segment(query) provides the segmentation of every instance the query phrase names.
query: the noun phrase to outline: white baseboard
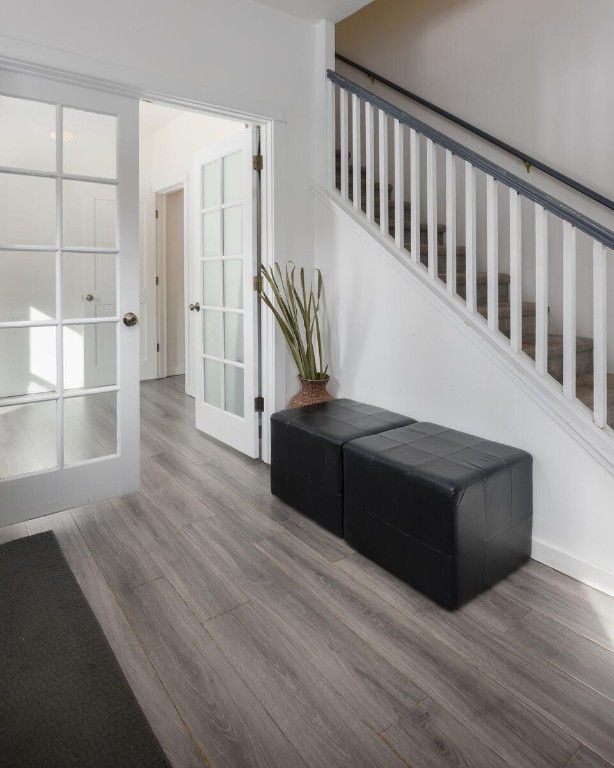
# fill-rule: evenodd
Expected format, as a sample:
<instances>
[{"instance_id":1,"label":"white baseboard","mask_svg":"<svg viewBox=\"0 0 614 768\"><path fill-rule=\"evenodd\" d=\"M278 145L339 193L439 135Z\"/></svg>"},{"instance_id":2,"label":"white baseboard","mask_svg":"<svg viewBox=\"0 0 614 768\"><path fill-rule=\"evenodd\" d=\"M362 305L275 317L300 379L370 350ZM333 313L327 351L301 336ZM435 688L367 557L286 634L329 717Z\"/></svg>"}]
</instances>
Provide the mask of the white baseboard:
<instances>
[{"instance_id":1,"label":"white baseboard","mask_svg":"<svg viewBox=\"0 0 614 768\"><path fill-rule=\"evenodd\" d=\"M184 375L185 373L185 366L181 366L179 367L174 367L176 368L168 367L167 368L167 376Z\"/></svg>"},{"instance_id":2,"label":"white baseboard","mask_svg":"<svg viewBox=\"0 0 614 768\"><path fill-rule=\"evenodd\" d=\"M578 559L539 540L533 539L532 546L532 558L588 585L589 586L614 596L614 573L597 567Z\"/></svg>"}]
</instances>

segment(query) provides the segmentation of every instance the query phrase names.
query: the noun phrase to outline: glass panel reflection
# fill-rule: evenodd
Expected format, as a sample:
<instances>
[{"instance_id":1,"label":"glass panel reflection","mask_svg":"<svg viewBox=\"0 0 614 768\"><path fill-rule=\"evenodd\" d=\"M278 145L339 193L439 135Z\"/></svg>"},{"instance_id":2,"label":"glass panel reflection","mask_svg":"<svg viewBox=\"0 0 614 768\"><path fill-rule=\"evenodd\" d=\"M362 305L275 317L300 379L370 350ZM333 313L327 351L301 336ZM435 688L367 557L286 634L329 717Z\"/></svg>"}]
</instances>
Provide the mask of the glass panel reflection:
<instances>
[{"instance_id":1,"label":"glass panel reflection","mask_svg":"<svg viewBox=\"0 0 614 768\"><path fill-rule=\"evenodd\" d=\"M204 353L213 357L221 357L221 312L218 310L203 310L203 323Z\"/></svg>"},{"instance_id":2,"label":"glass panel reflection","mask_svg":"<svg viewBox=\"0 0 614 768\"><path fill-rule=\"evenodd\" d=\"M241 309L243 306L243 261L239 259L224 260L224 306L230 308Z\"/></svg>"},{"instance_id":3,"label":"glass panel reflection","mask_svg":"<svg viewBox=\"0 0 614 768\"><path fill-rule=\"evenodd\" d=\"M56 204L55 179L0 173L0 242L7 245L45 245L56 246Z\"/></svg>"},{"instance_id":4,"label":"glass panel reflection","mask_svg":"<svg viewBox=\"0 0 614 768\"><path fill-rule=\"evenodd\" d=\"M218 210L203 214L203 257L216 257L221 255L221 243L220 220L221 212Z\"/></svg>"},{"instance_id":5,"label":"glass panel reflection","mask_svg":"<svg viewBox=\"0 0 614 768\"><path fill-rule=\"evenodd\" d=\"M64 399L64 463L69 465L88 460L117 454L117 393L111 392Z\"/></svg>"},{"instance_id":6,"label":"glass panel reflection","mask_svg":"<svg viewBox=\"0 0 614 768\"><path fill-rule=\"evenodd\" d=\"M56 167L55 122L55 106L39 102L5 96L0 96L0 165L19 169L54 172Z\"/></svg>"},{"instance_id":7,"label":"glass panel reflection","mask_svg":"<svg viewBox=\"0 0 614 768\"><path fill-rule=\"evenodd\" d=\"M213 407L221 408L221 374L222 376L221 362L204 358L204 401Z\"/></svg>"},{"instance_id":8,"label":"glass panel reflection","mask_svg":"<svg viewBox=\"0 0 614 768\"><path fill-rule=\"evenodd\" d=\"M224 359L231 360L237 362L243 362L244 358L243 327L243 313L227 312L224 315Z\"/></svg>"},{"instance_id":9,"label":"glass panel reflection","mask_svg":"<svg viewBox=\"0 0 614 768\"><path fill-rule=\"evenodd\" d=\"M224 255L234 255L241 254L243 246L242 239L242 206L223 209L224 229Z\"/></svg>"},{"instance_id":10,"label":"glass panel reflection","mask_svg":"<svg viewBox=\"0 0 614 768\"><path fill-rule=\"evenodd\" d=\"M52 391L56 390L56 328L52 327L37 327L0 329L0 397L20 396Z\"/></svg>"},{"instance_id":11,"label":"glass panel reflection","mask_svg":"<svg viewBox=\"0 0 614 768\"><path fill-rule=\"evenodd\" d=\"M116 262L117 258L115 254L77 253L63 253L63 318L68 319L87 317L112 317L116 315Z\"/></svg>"},{"instance_id":12,"label":"glass panel reflection","mask_svg":"<svg viewBox=\"0 0 614 768\"><path fill-rule=\"evenodd\" d=\"M0 407L0 441L2 448L0 452L0 479L26 474L56 467L57 463L56 434L57 407L55 401Z\"/></svg>"},{"instance_id":13,"label":"glass panel reflection","mask_svg":"<svg viewBox=\"0 0 614 768\"><path fill-rule=\"evenodd\" d=\"M76 109L64 108L63 113L63 122L64 142L63 155L64 173L68 174L115 179L117 174L116 159L116 127L117 117L99 114Z\"/></svg>"},{"instance_id":14,"label":"glass panel reflection","mask_svg":"<svg viewBox=\"0 0 614 768\"><path fill-rule=\"evenodd\" d=\"M0 251L0 322L51 320L55 318L55 253L45 253Z\"/></svg>"},{"instance_id":15,"label":"glass panel reflection","mask_svg":"<svg viewBox=\"0 0 614 768\"><path fill-rule=\"evenodd\" d=\"M91 388L112 385L117 383L116 366L116 323L95 323L93 324L64 326L63 331L64 357L64 385L65 389Z\"/></svg>"},{"instance_id":16,"label":"glass panel reflection","mask_svg":"<svg viewBox=\"0 0 614 768\"><path fill-rule=\"evenodd\" d=\"M64 181L63 236L63 244L68 247L83 247L116 248L116 189L114 185L75 181Z\"/></svg>"},{"instance_id":17,"label":"glass panel reflection","mask_svg":"<svg viewBox=\"0 0 614 768\"><path fill-rule=\"evenodd\" d=\"M242 153L238 152L223 158L223 202L226 203L238 202L242 200Z\"/></svg>"},{"instance_id":18,"label":"glass panel reflection","mask_svg":"<svg viewBox=\"0 0 614 768\"><path fill-rule=\"evenodd\" d=\"M244 416L244 369L230 365L224 365L224 371L225 395L225 410L240 417Z\"/></svg>"},{"instance_id":19,"label":"glass panel reflection","mask_svg":"<svg viewBox=\"0 0 614 768\"><path fill-rule=\"evenodd\" d=\"M207 208L219 206L221 202L220 197L220 175L221 165L219 159L207 164L203 168L203 208Z\"/></svg>"},{"instance_id":20,"label":"glass panel reflection","mask_svg":"<svg viewBox=\"0 0 614 768\"><path fill-rule=\"evenodd\" d=\"M221 265L219 261L205 261L203 264L203 305L216 307L221 305L222 292L221 283Z\"/></svg>"}]
</instances>

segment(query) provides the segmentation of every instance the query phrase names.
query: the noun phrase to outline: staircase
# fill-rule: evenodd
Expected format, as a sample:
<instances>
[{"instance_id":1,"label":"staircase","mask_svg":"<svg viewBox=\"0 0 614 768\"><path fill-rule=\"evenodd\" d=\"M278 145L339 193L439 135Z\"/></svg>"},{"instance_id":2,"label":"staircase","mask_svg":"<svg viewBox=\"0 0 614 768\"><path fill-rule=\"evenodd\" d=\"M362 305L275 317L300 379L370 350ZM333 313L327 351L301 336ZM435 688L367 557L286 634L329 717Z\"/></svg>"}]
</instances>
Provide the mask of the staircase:
<instances>
[{"instance_id":1,"label":"staircase","mask_svg":"<svg viewBox=\"0 0 614 768\"><path fill-rule=\"evenodd\" d=\"M592 411L594 402L594 343L592 338L576 336L576 368L575 397ZM521 324L522 352L535 362L537 352L536 325L536 302L522 301ZM511 330L510 274L498 272L497 289L498 331L510 339ZM547 374L563 385L564 371L564 337L559 334L547 334ZM446 225L436 224L437 248L437 273L440 280L446 284L447 273ZM459 244L456 248L456 296L466 301L466 247ZM488 281L486 272L476 272L476 305L477 313L488 320ZM607 425L614 429L614 374L607 374ZM394 188L392 184L387 184L388 208L388 232L394 238L396 230ZM411 203L403 202L404 217L403 228L405 250L411 251ZM420 222L420 262L425 268L428 264L428 224ZM373 184L373 220L379 229L381 184L377 180ZM359 208L364 215L367 211L367 168L361 166L361 196ZM335 186L338 191L342 191L342 171L341 152L338 148L335 153ZM348 172L347 200L353 203L354 186L352 158L348 151Z\"/></svg>"}]
</instances>

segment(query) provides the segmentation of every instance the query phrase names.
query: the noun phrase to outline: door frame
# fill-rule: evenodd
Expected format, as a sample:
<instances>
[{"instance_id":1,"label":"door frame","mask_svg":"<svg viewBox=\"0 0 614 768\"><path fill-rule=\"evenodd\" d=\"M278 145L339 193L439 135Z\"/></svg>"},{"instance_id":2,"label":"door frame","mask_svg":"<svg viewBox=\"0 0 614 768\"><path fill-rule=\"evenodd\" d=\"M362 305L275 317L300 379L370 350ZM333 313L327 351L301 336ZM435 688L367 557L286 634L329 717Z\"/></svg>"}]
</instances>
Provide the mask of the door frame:
<instances>
[{"instance_id":1,"label":"door frame","mask_svg":"<svg viewBox=\"0 0 614 768\"><path fill-rule=\"evenodd\" d=\"M167 354L167 327L168 313L166 227L167 229L167 195L183 190L184 196L183 223L184 251L183 257L184 267L183 277L184 287L184 298L187 297L188 284L189 232L189 212L186 197L189 193L189 178L155 191L155 204L158 215L156 221L156 273L159 279L157 286L157 305L156 329L159 346L158 363L158 378L163 378L168 375ZM185 351L185 361L186 393L194 396L189 385L192 378L188 341L189 334L186 320L184 337Z\"/></svg>"}]
</instances>

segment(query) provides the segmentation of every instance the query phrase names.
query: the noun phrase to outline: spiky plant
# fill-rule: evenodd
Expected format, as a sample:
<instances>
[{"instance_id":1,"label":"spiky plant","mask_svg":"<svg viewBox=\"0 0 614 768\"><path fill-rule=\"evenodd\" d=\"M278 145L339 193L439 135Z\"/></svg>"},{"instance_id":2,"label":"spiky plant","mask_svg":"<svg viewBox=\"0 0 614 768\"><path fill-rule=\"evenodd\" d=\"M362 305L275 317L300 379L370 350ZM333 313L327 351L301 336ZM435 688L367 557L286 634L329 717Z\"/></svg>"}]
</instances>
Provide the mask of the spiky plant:
<instances>
[{"instance_id":1,"label":"spiky plant","mask_svg":"<svg viewBox=\"0 0 614 768\"><path fill-rule=\"evenodd\" d=\"M276 261L272 271L262 265L261 270L263 281L260 293L263 301L272 312L283 334L301 377L308 380L321 380L327 378L328 364L323 368L323 362L319 312L323 283L320 270L315 270L316 283L315 290L311 280L307 288L304 268L298 269L299 285L295 283L296 266L290 263L283 270ZM266 292L267 287L271 294Z\"/></svg>"}]
</instances>

